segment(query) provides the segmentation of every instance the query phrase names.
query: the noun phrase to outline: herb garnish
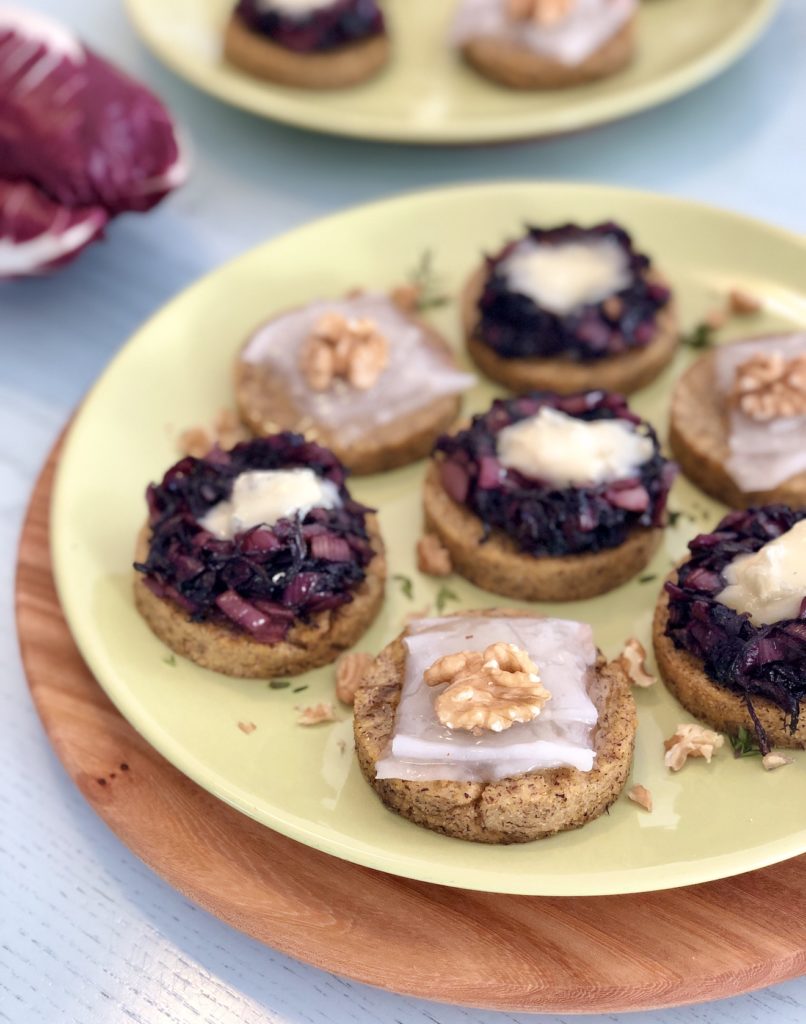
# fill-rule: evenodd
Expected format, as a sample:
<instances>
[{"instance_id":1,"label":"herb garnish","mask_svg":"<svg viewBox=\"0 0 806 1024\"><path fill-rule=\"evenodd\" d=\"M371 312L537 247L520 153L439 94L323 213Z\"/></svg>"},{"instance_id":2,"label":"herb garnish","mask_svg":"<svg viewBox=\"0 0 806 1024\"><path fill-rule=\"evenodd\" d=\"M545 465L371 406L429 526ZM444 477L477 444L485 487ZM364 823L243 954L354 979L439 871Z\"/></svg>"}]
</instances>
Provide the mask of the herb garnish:
<instances>
[{"instance_id":1,"label":"herb garnish","mask_svg":"<svg viewBox=\"0 0 806 1024\"><path fill-rule=\"evenodd\" d=\"M417 264L409 275L409 281L417 291L417 310L421 312L446 305L451 298L440 289L439 278L434 268L434 261L432 249L425 249Z\"/></svg>"},{"instance_id":2,"label":"herb garnish","mask_svg":"<svg viewBox=\"0 0 806 1024\"><path fill-rule=\"evenodd\" d=\"M729 735L729 739L733 752L735 758L739 758L753 756L761 756L762 752L759 747L754 738L744 726L740 726L737 735Z\"/></svg>"},{"instance_id":3,"label":"herb garnish","mask_svg":"<svg viewBox=\"0 0 806 1024\"><path fill-rule=\"evenodd\" d=\"M268 686L271 689L278 690L287 688L291 685L289 680L279 679L273 679L269 681Z\"/></svg>"},{"instance_id":4,"label":"herb garnish","mask_svg":"<svg viewBox=\"0 0 806 1024\"><path fill-rule=\"evenodd\" d=\"M307 684L295 688L291 691L294 693L299 693L308 689L309 688Z\"/></svg>"},{"instance_id":5,"label":"herb garnish","mask_svg":"<svg viewBox=\"0 0 806 1024\"><path fill-rule=\"evenodd\" d=\"M401 591L407 599L412 600L414 596L413 583L412 578L400 573L392 575L392 580L393 580L400 584Z\"/></svg>"},{"instance_id":6,"label":"herb garnish","mask_svg":"<svg viewBox=\"0 0 806 1024\"><path fill-rule=\"evenodd\" d=\"M167 665L171 667L176 667L177 662L175 656L172 652L161 659Z\"/></svg>"},{"instance_id":7,"label":"herb garnish","mask_svg":"<svg viewBox=\"0 0 806 1024\"><path fill-rule=\"evenodd\" d=\"M638 578L638 582L641 584L647 583L653 581L657 579L657 574L651 573L650 574L646 574Z\"/></svg>"},{"instance_id":8,"label":"herb garnish","mask_svg":"<svg viewBox=\"0 0 806 1024\"><path fill-rule=\"evenodd\" d=\"M435 603L437 612L441 613L449 601L459 601L459 596L446 585L442 585L437 594Z\"/></svg>"},{"instance_id":9,"label":"herb garnish","mask_svg":"<svg viewBox=\"0 0 806 1024\"><path fill-rule=\"evenodd\" d=\"M681 335L680 341L685 346L695 350L701 350L712 346L715 340L715 336L716 332L714 327L705 322L701 322L690 331Z\"/></svg>"}]
</instances>

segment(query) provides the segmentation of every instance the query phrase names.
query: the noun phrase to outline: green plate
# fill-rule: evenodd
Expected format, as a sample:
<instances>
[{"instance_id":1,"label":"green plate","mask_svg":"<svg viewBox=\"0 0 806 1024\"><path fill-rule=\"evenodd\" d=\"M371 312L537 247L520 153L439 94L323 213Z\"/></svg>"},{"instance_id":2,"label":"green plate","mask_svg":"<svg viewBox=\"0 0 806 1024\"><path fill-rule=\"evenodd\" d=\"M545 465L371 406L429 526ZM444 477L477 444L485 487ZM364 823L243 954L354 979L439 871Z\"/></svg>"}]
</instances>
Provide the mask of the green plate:
<instances>
[{"instance_id":1,"label":"green plate","mask_svg":"<svg viewBox=\"0 0 806 1024\"><path fill-rule=\"evenodd\" d=\"M761 33L776 8L778 0L642 0L637 59L628 70L597 83L568 90L520 94L492 84L465 67L445 42L454 4L445 0L387 0L384 4L395 46L392 62L374 81L353 89L331 92L297 90L256 80L222 61L220 39L235 0L127 0L130 16L141 37L164 63L196 86L226 102L267 117L326 133L412 143L460 143L498 141L562 133L613 120L671 99L711 78L739 57Z\"/></svg>"},{"instance_id":2,"label":"green plate","mask_svg":"<svg viewBox=\"0 0 806 1024\"><path fill-rule=\"evenodd\" d=\"M806 324L806 242L759 223L676 199L585 185L502 183L413 194L332 216L257 248L198 282L151 319L120 352L89 395L74 422L60 463L52 513L52 545L58 590L71 629L94 675L129 721L174 765L212 793L270 827L333 855L401 875L454 886L529 894L586 895L648 890L694 883L748 870L806 852L806 753L796 754L796 764L767 774L756 757L736 760L723 749L712 764L690 763L676 776L664 769L662 743L679 721L690 720L660 684L637 694L640 722L633 778L651 789L657 809L649 815L624 798L583 829L524 846L488 847L437 836L387 811L362 779L351 749L351 723L344 709L337 724L306 728L295 725L295 707L333 698L333 668L310 673L285 690L273 690L263 681L237 681L205 671L165 650L133 608L130 566L135 537L145 515L144 487L176 460L176 437L183 427L209 422L217 409L231 402L229 367L248 331L273 312L359 285L382 288L400 281L429 247L446 288L454 296L483 251L493 249L528 220L546 225L574 218L585 224L613 216L626 225L672 278L686 325L694 324L725 289L738 284L764 297L772 314L736 326L748 331ZM598 600L536 608L541 612L590 621L604 650L613 656L631 633L647 643L658 585L691 536L715 523L722 510L681 479L675 485L670 506L681 513L643 583L635 581ZM390 580L387 605L357 649L376 652L401 630L406 613L434 604L441 582L417 574L412 555L420 524L419 491L425 465L355 481L354 494L381 509L381 523L390 551L390 572L409 575L415 583L412 601ZM634 406L664 433L671 386L692 355L686 350L660 381L636 397ZM458 579L450 579L450 610L508 604ZM433 323L459 344L458 315L453 304L434 313ZM465 411L484 409L496 391L481 383L468 398ZM237 723L254 722L257 730L245 735Z\"/></svg>"}]
</instances>

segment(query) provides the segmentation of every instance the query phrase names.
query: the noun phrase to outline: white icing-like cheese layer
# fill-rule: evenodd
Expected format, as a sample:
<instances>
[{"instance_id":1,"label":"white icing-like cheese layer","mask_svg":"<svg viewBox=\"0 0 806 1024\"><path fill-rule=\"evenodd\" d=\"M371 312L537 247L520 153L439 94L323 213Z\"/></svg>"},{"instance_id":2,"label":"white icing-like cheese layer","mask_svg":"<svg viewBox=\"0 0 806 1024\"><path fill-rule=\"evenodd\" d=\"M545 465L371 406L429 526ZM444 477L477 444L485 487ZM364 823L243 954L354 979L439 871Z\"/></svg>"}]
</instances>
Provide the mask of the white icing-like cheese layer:
<instances>
[{"instance_id":1,"label":"white icing-like cheese layer","mask_svg":"<svg viewBox=\"0 0 806 1024\"><path fill-rule=\"evenodd\" d=\"M760 626L798 617L802 603L806 595L806 520L802 520L781 536L769 542L753 554L739 556L726 567L723 574L728 584L716 598L720 603L741 613L747 613L754 625Z\"/></svg>"},{"instance_id":2,"label":"white icing-like cheese layer","mask_svg":"<svg viewBox=\"0 0 806 1024\"><path fill-rule=\"evenodd\" d=\"M565 18L552 25L540 25L532 20L513 20L507 12L507 0L461 0L451 29L451 42L458 47L480 38L494 38L527 48L536 54L569 66L581 64L618 32L638 10L638 0L576 0L571 11Z\"/></svg>"},{"instance_id":3,"label":"white icing-like cheese layer","mask_svg":"<svg viewBox=\"0 0 806 1024\"><path fill-rule=\"evenodd\" d=\"M559 244L546 244L527 239L520 243L506 260L503 267L509 290L528 296L540 307L558 315L566 315L583 306L598 303L630 285L631 277L625 250L610 238L592 238L583 242L566 242Z\"/></svg>"},{"instance_id":4,"label":"white icing-like cheese layer","mask_svg":"<svg viewBox=\"0 0 806 1024\"><path fill-rule=\"evenodd\" d=\"M284 15L301 18L309 14L334 5L338 0L258 0L257 7L261 10L267 12L275 11Z\"/></svg>"},{"instance_id":5,"label":"white icing-like cheese layer","mask_svg":"<svg viewBox=\"0 0 806 1024\"><path fill-rule=\"evenodd\" d=\"M590 772L596 758L591 734L599 716L587 690L597 656L591 628L586 624L550 618L490 618L469 616L419 620L409 627L405 673L390 750L377 764L377 777L415 780L494 781L528 772L564 765ZM433 706L444 686L430 687L424 681L424 673L440 656L461 651L480 651L498 641L512 643L525 650L538 667L542 681L552 696L537 718L527 723L517 723L504 732L486 732L478 737L467 731L451 730L439 722Z\"/></svg>"},{"instance_id":6,"label":"white icing-like cheese layer","mask_svg":"<svg viewBox=\"0 0 806 1024\"><path fill-rule=\"evenodd\" d=\"M745 492L767 490L784 483L792 477L806 471L806 415L762 422L756 421L737 408L731 408L728 414L728 436L729 454L725 467L738 486ZM753 356L762 353L779 352L788 360L806 353L806 333L794 333L719 346L714 354L717 389L724 403L732 392L737 368Z\"/></svg>"},{"instance_id":7,"label":"white icing-like cheese layer","mask_svg":"<svg viewBox=\"0 0 806 1024\"><path fill-rule=\"evenodd\" d=\"M307 467L281 470L257 470L243 472L235 479L230 497L212 507L199 522L201 526L221 539L231 539L237 534L261 525L273 526L280 519L306 515L313 508L335 508L341 504L338 487L331 481L322 478Z\"/></svg>"},{"instance_id":8,"label":"white icing-like cheese layer","mask_svg":"<svg viewBox=\"0 0 806 1024\"><path fill-rule=\"evenodd\" d=\"M603 483L632 477L641 465L654 455L654 446L650 437L637 431L633 424L620 419L585 421L544 405L538 413L504 428L497 436L497 454L502 465L515 470L530 478L543 480L561 487Z\"/></svg>"},{"instance_id":9,"label":"white icing-like cheese layer","mask_svg":"<svg viewBox=\"0 0 806 1024\"><path fill-rule=\"evenodd\" d=\"M317 302L277 317L258 330L246 347L242 356L244 362L261 365L267 371L278 374L287 385L289 397L302 416L307 416L316 424L338 433L339 441L346 445L372 437L380 427L415 413L442 397L461 393L476 384L474 376L457 370L449 357L428 344L425 332L394 305L385 294L366 293L355 297ZM316 392L311 389L300 368L300 355L302 347L322 317L329 313L338 313L348 319L369 319L389 344L389 361L373 387L361 392L340 380L325 392Z\"/></svg>"}]
</instances>

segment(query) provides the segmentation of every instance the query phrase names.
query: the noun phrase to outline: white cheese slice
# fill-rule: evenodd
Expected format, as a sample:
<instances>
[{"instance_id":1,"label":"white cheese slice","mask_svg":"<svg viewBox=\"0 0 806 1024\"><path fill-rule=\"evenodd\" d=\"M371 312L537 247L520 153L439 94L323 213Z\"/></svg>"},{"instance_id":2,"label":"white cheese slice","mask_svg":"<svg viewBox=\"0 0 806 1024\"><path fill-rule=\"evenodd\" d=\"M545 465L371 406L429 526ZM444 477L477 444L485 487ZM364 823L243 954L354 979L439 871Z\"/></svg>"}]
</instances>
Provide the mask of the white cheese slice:
<instances>
[{"instance_id":1,"label":"white cheese slice","mask_svg":"<svg viewBox=\"0 0 806 1024\"><path fill-rule=\"evenodd\" d=\"M551 25L540 25L533 21L516 21L509 16L507 0L462 0L455 14L451 32L451 42L457 47L476 39L490 37L514 43L565 65L572 66L583 62L618 32L638 10L638 0L576 0L571 10L565 18Z\"/></svg>"},{"instance_id":2,"label":"white cheese slice","mask_svg":"<svg viewBox=\"0 0 806 1024\"><path fill-rule=\"evenodd\" d=\"M235 479L230 498L213 506L200 521L200 525L220 539L227 539L260 525L272 526L281 519L299 515L303 517L314 508L335 508L341 504L339 489L333 482L322 478L307 467L281 470L259 470L243 472Z\"/></svg>"},{"instance_id":3,"label":"white cheese slice","mask_svg":"<svg viewBox=\"0 0 806 1024\"><path fill-rule=\"evenodd\" d=\"M754 625L760 626L798 617L802 603L806 595L806 520L802 520L778 538L767 543L755 553L737 557L723 570L727 585L717 596L716 601L741 613L748 613Z\"/></svg>"},{"instance_id":4,"label":"white cheese slice","mask_svg":"<svg viewBox=\"0 0 806 1024\"><path fill-rule=\"evenodd\" d=\"M497 454L502 465L514 469L531 478L544 480L561 487L603 483L631 477L654 453L654 446L650 437L638 431L632 423L621 419L585 421L544 405L538 413L502 429L497 436Z\"/></svg>"},{"instance_id":5,"label":"white cheese slice","mask_svg":"<svg viewBox=\"0 0 806 1024\"><path fill-rule=\"evenodd\" d=\"M591 627L582 623L548 618L494 618L458 616L417 621L409 627L405 675L389 753L377 762L377 777L419 780L490 781L551 767L568 766L590 772L595 758L592 736L598 713L586 690L597 658ZM537 718L528 723L518 723L502 733L485 732L478 737L466 731L448 729L437 719L433 702L446 687L430 687L423 680L425 670L443 655L463 650L480 651L498 641L513 643L526 650L539 669L542 681L552 696Z\"/></svg>"},{"instance_id":6,"label":"white cheese slice","mask_svg":"<svg viewBox=\"0 0 806 1024\"><path fill-rule=\"evenodd\" d=\"M800 473L806 472L806 415L762 422L755 420L736 408L731 408L727 414L729 455L725 467L740 488L746 492L765 490L776 487ZM717 348L714 355L717 389L722 400L726 402L733 389L736 369L755 354L778 351L788 360L806 352L806 332L801 332L728 344Z\"/></svg>"},{"instance_id":7,"label":"white cheese slice","mask_svg":"<svg viewBox=\"0 0 806 1024\"><path fill-rule=\"evenodd\" d=\"M386 294L364 293L354 297L317 301L274 318L253 334L242 355L242 359L280 377L287 386L289 398L302 417L309 417L313 422L337 433L341 443L347 445L373 437L379 428L408 416L416 418L417 412L445 396L460 394L477 383L473 376L458 369L450 356L437 350L430 344L423 329L400 311ZM325 392L316 392L311 389L300 368L300 351L321 318L330 313L339 313L346 319L370 319L389 344L389 361L373 387L360 391L339 380Z\"/></svg>"},{"instance_id":8,"label":"white cheese slice","mask_svg":"<svg viewBox=\"0 0 806 1024\"><path fill-rule=\"evenodd\" d=\"M518 244L502 265L510 291L530 297L539 307L559 315L566 315L583 306L601 302L629 285L631 276L626 253L617 242L609 238L592 238L588 240L548 244L526 239Z\"/></svg>"}]
</instances>

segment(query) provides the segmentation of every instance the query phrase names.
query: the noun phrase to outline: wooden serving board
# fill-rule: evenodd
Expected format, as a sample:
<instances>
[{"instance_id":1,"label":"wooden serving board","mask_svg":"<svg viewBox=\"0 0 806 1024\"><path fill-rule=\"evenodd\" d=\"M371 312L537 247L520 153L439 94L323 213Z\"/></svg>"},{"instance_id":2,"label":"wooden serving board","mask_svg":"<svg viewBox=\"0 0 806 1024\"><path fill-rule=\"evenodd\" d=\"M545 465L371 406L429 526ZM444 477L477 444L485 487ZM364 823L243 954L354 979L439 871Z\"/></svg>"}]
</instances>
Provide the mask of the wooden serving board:
<instances>
[{"instance_id":1,"label":"wooden serving board","mask_svg":"<svg viewBox=\"0 0 806 1024\"><path fill-rule=\"evenodd\" d=\"M760 871L705 885L647 894L591 898L541 898L479 893L414 882L337 860L272 832L210 796L158 755L116 711L84 664L62 617L52 579L48 540L49 500L58 447L52 454L34 491L21 539L16 592L21 651L33 698L54 750L87 800L127 847L183 894L233 927L293 957L343 976L400 993L446 1002L503 1010L566 1013L649 1009L735 995L797 976L806 969L806 855Z\"/></svg>"}]
</instances>

